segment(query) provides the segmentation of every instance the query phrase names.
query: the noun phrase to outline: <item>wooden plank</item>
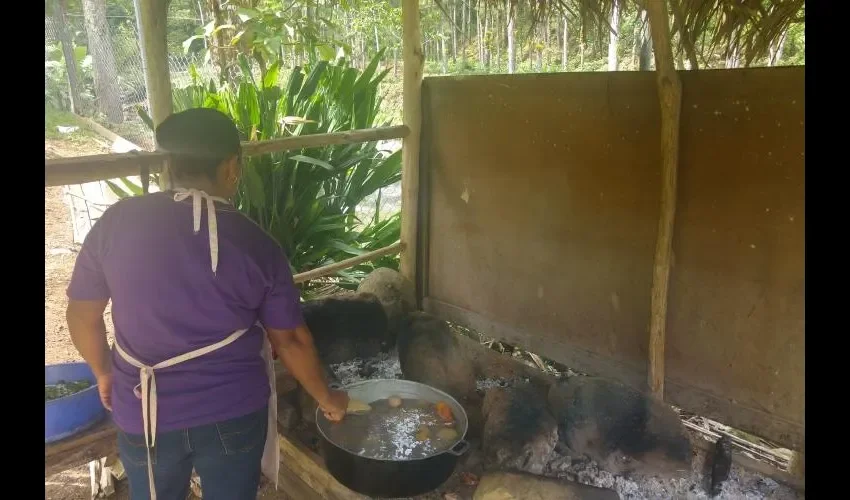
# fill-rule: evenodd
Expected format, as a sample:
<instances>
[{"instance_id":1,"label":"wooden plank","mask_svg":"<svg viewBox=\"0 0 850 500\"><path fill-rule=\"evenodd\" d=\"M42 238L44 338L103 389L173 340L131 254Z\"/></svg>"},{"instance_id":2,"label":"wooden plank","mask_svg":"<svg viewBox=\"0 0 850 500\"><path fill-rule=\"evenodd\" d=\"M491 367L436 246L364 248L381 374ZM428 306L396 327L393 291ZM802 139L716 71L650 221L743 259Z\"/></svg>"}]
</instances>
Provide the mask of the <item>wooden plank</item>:
<instances>
[{"instance_id":1,"label":"wooden plank","mask_svg":"<svg viewBox=\"0 0 850 500\"><path fill-rule=\"evenodd\" d=\"M45 160L45 186L56 186L98 181L122 177L138 175L144 163L149 166L151 173L161 172L163 163L168 160L168 154L161 152L129 152L120 154L92 155L86 156ZM332 145L358 143L403 138L410 132L404 125L398 126L282 138L266 141L251 141L242 143L244 154L248 156Z\"/></svg>"},{"instance_id":2,"label":"wooden plank","mask_svg":"<svg viewBox=\"0 0 850 500\"><path fill-rule=\"evenodd\" d=\"M161 172L163 162L166 156L160 152L152 152L141 151L116 154L106 154L45 160L45 186L58 186L79 184L123 177L138 176L143 165L147 164L152 172Z\"/></svg>"},{"instance_id":3,"label":"wooden plank","mask_svg":"<svg viewBox=\"0 0 850 500\"><path fill-rule=\"evenodd\" d=\"M84 465L92 461L117 453L116 428L109 418L102 423L83 433L58 442L45 445L45 477L79 466Z\"/></svg>"},{"instance_id":4,"label":"wooden plank","mask_svg":"<svg viewBox=\"0 0 850 500\"><path fill-rule=\"evenodd\" d=\"M113 142L113 146L117 142L122 142L131 148L140 151L145 149L122 137L114 132L104 127L90 118L76 114L77 119L83 123L87 127L99 135Z\"/></svg>"},{"instance_id":5,"label":"wooden plank","mask_svg":"<svg viewBox=\"0 0 850 500\"><path fill-rule=\"evenodd\" d=\"M332 275L339 271L373 260L379 257L398 253L403 251L406 245L401 242L400 242L357 256L335 263L315 269L297 274L293 277L295 283L301 283L322 277Z\"/></svg>"},{"instance_id":6,"label":"wooden plank","mask_svg":"<svg viewBox=\"0 0 850 500\"><path fill-rule=\"evenodd\" d=\"M365 500L369 498L354 492L337 482L324 467L322 459L294 437L281 433L279 439L281 454L281 469L287 468L288 472L297 477L311 490L316 493L315 497L311 495L306 498L319 498L327 500ZM305 498L297 495L297 492L287 492L294 498Z\"/></svg>"},{"instance_id":7,"label":"wooden plank","mask_svg":"<svg viewBox=\"0 0 850 500\"><path fill-rule=\"evenodd\" d=\"M286 498L294 500L322 500L323 498L319 493L314 490L306 483L294 472L289 468L286 462L282 462L279 469L279 480L278 489L284 493Z\"/></svg>"},{"instance_id":8,"label":"wooden plank","mask_svg":"<svg viewBox=\"0 0 850 500\"><path fill-rule=\"evenodd\" d=\"M401 256L399 272L413 283L417 284L417 231L419 183L419 163L422 117L421 91L424 59L422 51L419 0L402 0L403 80L403 121L410 131L403 143L402 162L401 239L407 246Z\"/></svg>"},{"instance_id":9,"label":"wooden plank","mask_svg":"<svg viewBox=\"0 0 850 500\"><path fill-rule=\"evenodd\" d=\"M656 63L657 82L661 111L661 127L662 181L660 213L653 270L651 301L650 332L648 358L648 382L651 392L660 399L664 398L666 328L669 284L676 205L680 118L682 95L682 85L675 68L675 62L672 51L666 0L647 2L647 10Z\"/></svg>"},{"instance_id":10,"label":"wooden plank","mask_svg":"<svg viewBox=\"0 0 850 500\"><path fill-rule=\"evenodd\" d=\"M422 302L426 311L439 317L483 333L487 335L544 355L582 373L610 378L642 391L646 390L646 367L638 364L632 365L617 361L584 348L565 337L556 338L540 336L534 332L509 326L487 318L474 312L428 297ZM665 379L667 391L665 399L668 403L708 418L778 443L791 449L799 448L804 436L804 427L799 423L783 419L760 408L724 398L669 376Z\"/></svg>"}]
</instances>

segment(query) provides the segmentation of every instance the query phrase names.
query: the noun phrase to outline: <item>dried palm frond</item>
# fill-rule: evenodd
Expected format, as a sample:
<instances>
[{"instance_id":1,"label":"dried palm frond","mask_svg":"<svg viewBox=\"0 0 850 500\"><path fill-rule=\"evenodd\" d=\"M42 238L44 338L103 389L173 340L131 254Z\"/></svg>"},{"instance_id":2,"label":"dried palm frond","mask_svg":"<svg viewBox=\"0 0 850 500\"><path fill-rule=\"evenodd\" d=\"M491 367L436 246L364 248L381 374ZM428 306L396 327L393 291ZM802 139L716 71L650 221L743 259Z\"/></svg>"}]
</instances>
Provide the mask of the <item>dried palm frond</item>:
<instances>
[{"instance_id":1,"label":"dried palm frond","mask_svg":"<svg viewBox=\"0 0 850 500\"><path fill-rule=\"evenodd\" d=\"M745 65L768 54L771 46L780 39L791 24L805 20L805 0L772 0L768 1L756 0L667 0L676 4L674 10L682 13L682 21L674 24L671 31L684 39L693 41L699 38L703 39L703 53L699 55L705 60L707 53L711 53L716 47L725 47L726 57L734 53L746 55Z\"/></svg>"},{"instance_id":2,"label":"dried palm frond","mask_svg":"<svg viewBox=\"0 0 850 500\"><path fill-rule=\"evenodd\" d=\"M694 66L699 56L703 61L718 47L724 47L725 55L745 54L745 65L768 54L771 46L779 40L791 24L805 21L805 0L666 0L673 18L671 24L671 36L677 35L682 47ZM566 13L578 21L585 37L590 29L598 30L599 38L604 38L612 28L609 23L611 11L615 2L623 6L630 2L643 9L646 2L659 0L507 0L478 0L497 6L515 9L521 6L530 10L534 24L551 12ZM441 10L450 18L443 0L434 0ZM700 40L701 54L696 54L696 40Z\"/></svg>"}]
</instances>

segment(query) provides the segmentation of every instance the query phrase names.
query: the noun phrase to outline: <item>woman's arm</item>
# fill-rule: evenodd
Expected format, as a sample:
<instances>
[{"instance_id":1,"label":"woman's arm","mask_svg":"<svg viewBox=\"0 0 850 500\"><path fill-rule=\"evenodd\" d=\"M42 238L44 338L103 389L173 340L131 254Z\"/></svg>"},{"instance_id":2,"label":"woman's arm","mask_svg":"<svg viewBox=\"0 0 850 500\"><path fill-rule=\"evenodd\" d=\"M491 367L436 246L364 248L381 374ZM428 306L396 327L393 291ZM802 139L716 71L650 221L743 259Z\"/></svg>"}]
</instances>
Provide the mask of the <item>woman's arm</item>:
<instances>
[{"instance_id":1,"label":"woman's arm","mask_svg":"<svg viewBox=\"0 0 850 500\"><path fill-rule=\"evenodd\" d=\"M70 334L73 344L84 359L88 363L96 377L100 378L111 373L110 354L106 336L106 329L104 321L104 312L109 300L87 301L69 300L66 315Z\"/></svg>"},{"instance_id":2,"label":"woman's arm","mask_svg":"<svg viewBox=\"0 0 850 500\"><path fill-rule=\"evenodd\" d=\"M72 341L78 351L90 367L97 380L98 392L103 405L107 410L112 411L111 399L112 377L110 352L106 337L106 329L103 316L108 300L75 300L71 299L67 308L66 316Z\"/></svg>"},{"instance_id":3,"label":"woman's arm","mask_svg":"<svg viewBox=\"0 0 850 500\"><path fill-rule=\"evenodd\" d=\"M320 404L327 402L330 392L317 352L314 346L312 336L306 326L300 326L295 329L287 330L267 329L269 339L275 352L288 370L301 384L308 393Z\"/></svg>"},{"instance_id":4,"label":"woman's arm","mask_svg":"<svg viewBox=\"0 0 850 500\"><path fill-rule=\"evenodd\" d=\"M289 371L318 403L329 419L338 420L344 417L348 402L348 396L343 392L331 390L325 378L323 368L314 345L311 333L304 324L291 330L267 329L269 339L275 352Z\"/></svg>"}]
</instances>

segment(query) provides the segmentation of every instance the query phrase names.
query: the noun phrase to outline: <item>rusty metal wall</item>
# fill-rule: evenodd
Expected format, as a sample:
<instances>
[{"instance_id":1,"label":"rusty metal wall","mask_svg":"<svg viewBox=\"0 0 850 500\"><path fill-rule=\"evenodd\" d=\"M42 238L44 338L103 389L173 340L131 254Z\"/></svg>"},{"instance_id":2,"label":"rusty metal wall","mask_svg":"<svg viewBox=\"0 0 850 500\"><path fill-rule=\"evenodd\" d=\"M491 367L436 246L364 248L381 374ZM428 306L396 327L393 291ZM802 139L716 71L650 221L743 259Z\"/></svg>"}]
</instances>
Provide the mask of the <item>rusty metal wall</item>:
<instances>
[{"instance_id":1,"label":"rusty metal wall","mask_svg":"<svg viewBox=\"0 0 850 500\"><path fill-rule=\"evenodd\" d=\"M645 387L652 263L659 211L660 152L658 99L652 73L601 73L428 78L423 87L422 186L419 287L426 310L516 343L581 371L617 378L636 387ZM794 448L801 440L804 396L804 68L682 72L684 92L678 201L667 337L667 401Z\"/></svg>"}]
</instances>

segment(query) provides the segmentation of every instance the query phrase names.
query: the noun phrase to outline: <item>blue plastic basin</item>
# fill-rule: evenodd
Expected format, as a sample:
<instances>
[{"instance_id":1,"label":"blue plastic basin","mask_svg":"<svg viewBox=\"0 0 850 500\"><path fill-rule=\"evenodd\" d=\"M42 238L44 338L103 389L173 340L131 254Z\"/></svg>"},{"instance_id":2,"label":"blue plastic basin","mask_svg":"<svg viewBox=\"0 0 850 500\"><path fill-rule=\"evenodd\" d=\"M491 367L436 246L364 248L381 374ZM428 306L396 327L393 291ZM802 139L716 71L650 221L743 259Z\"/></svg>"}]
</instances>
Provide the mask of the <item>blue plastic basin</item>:
<instances>
[{"instance_id":1,"label":"blue plastic basin","mask_svg":"<svg viewBox=\"0 0 850 500\"><path fill-rule=\"evenodd\" d=\"M87 429L101 421L106 416L106 411L102 405L99 396L94 375L87 364L78 362L49 365L45 365L45 385L55 384L62 380L69 382L88 380L94 385L80 392L54 400L45 403L45 443L51 443L71 436Z\"/></svg>"}]
</instances>

